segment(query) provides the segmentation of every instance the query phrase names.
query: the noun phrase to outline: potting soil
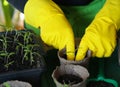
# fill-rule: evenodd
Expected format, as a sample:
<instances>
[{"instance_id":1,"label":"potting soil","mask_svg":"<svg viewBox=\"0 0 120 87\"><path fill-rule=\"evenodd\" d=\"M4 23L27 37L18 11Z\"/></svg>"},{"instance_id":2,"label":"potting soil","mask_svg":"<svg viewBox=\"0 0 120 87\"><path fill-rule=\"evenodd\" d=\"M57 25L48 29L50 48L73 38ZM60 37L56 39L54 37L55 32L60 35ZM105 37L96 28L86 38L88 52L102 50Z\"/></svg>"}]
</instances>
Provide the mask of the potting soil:
<instances>
[{"instance_id":1,"label":"potting soil","mask_svg":"<svg viewBox=\"0 0 120 87\"><path fill-rule=\"evenodd\" d=\"M65 75L61 75L58 79L59 82L63 84L76 84L81 82L82 80L83 82L83 79L78 77L74 75L68 74L63 74Z\"/></svg>"}]
</instances>

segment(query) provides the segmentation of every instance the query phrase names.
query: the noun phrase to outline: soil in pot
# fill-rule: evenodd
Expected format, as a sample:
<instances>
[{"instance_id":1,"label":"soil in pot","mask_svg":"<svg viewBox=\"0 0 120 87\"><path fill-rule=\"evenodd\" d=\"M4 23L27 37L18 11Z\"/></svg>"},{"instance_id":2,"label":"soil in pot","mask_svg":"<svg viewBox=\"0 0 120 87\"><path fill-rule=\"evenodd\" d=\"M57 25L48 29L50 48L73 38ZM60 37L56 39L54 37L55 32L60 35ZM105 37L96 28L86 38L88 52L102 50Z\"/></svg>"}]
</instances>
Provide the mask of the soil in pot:
<instances>
[{"instance_id":1,"label":"soil in pot","mask_svg":"<svg viewBox=\"0 0 120 87\"><path fill-rule=\"evenodd\" d=\"M63 84L77 84L83 81L83 79L77 76L70 74L63 74L65 75L61 75L58 79L59 82Z\"/></svg>"},{"instance_id":2,"label":"soil in pot","mask_svg":"<svg viewBox=\"0 0 120 87\"><path fill-rule=\"evenodd\" d=\"M116 87L111 83L110 83L103 81L90 81L89 83L88 81L87 87Z\"/></svg>"}]
</instances>

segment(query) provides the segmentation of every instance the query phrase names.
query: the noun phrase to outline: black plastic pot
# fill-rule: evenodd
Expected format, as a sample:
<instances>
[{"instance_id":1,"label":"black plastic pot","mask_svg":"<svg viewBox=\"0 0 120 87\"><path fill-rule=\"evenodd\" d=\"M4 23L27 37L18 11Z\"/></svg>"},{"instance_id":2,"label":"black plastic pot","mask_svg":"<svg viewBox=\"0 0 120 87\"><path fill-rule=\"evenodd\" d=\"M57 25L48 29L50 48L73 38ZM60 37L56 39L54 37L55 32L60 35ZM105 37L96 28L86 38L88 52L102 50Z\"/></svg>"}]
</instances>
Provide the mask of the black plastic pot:
<instances>
[{"instance_id":1,"label":"black plastic pot","mask_svg":"<svg viewBox=\"0 0 120 87\"><path fill-rule=\"evenodd\" d=\"M41 68L39 68L26 70L14 72L10 72L2 74L0 74L0 84L4 82L12 80L16 80L28 82L33 86L31 87L41 87L41 82L40 84L41 80L41 76L44 71L45 71L45 67Z\"/></svg>"},{"instance_id":2,"label":"black plastic pot","mask_svg":"<svg viewBox=\"0 0 120 87\"><path fill-rule=\"evenodd\" d=\"M6 42L8 42L5 51L6 49L7 53L12 52L16 53L8 58L12 60L7 60L9 65L9 61L13 60L14 61L9 67L5 68L4 61L5 58L8 59L2 55L0 55L2 56L0 57L4 59L1 59L0 64L0 84L2 84L4 82L13 80L24 81L29 83L33 86L31 87L41 87L40 84L41 86L40 81L41 83L41 77L42 73L46 71L46 64L44 60L45 54L44 49L43 51L42 44L40 38L38 38L33 32L30 39L24 40L25 33L31 32L30 33L32 32L30 31L25 30L21 31L16 32L16 31L1 32L1 34L0 32L1 38L0 43L2 44L1 46L0 45L1 50L0 51L2 51L3 46L2 45L3 45L2 42L3 44L4 39L2 37L4 34L4 37L7 37ZM16 43L20 42L20 44L24 45L24 47L31 45L36 45L38 46L31 50L28 50L35 54L33 55L28 54L26 55L28 59L23 61L22 61L24 58L24 53L25 53L27 49L23 50L25 51L21 51L21 48L23 47L18 48L17 52L16 49L19 44ZM18 32L21 34L22 33L23 35L22 36L24 37L20 37L14 40L14 36L17 34L18 34ZM29 62L30 59L34 61L33 62ZM32 57L34 59L31 59L31 55ZM25 42L26 40L26 44ZM22 52L22 54L20 53ZM26 36L27 38L27 35ZM13 42L14 41L14 44ZM38 55L35 55L36 54Z\"/></svg>"},{"instance_id":3,"label":"black plastic pot","mask_svg":"<svg viewBox=\"0 0 120 87\"><path fill-rule=\"evenodd\" d=\"M37 36L31 31L23 30L19 31L11 30L13 31L0 32L0 73L4 72L13 71L17 71L21 70L34 68L39 67L44 65L44 59L45 53L43 49L42 43L40 39L41 38Z\"/></svg>"}]
</instances>

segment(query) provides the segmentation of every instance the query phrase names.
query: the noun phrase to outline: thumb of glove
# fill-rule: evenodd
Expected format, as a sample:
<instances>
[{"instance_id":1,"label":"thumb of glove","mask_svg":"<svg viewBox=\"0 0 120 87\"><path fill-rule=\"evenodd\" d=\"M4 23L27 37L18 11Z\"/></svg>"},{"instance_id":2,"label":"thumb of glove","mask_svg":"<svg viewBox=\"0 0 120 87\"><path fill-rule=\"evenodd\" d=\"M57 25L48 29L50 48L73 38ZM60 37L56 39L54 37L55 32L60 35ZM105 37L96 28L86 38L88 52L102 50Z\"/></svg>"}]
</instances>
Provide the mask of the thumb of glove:
<instances>
[{"instance_id":1,"label":"thumb of glove","mask_svg":"<svg viewBox=\"0 0 120 87\"><path fill-rule=\"evenodd\" d=\"M78 49L75 60L78 61L79 61L84 59L87 52L89 48L88 47L86 44L86 42L84 38L82 38L79 46Z\"/></svg>"}]
</instances>

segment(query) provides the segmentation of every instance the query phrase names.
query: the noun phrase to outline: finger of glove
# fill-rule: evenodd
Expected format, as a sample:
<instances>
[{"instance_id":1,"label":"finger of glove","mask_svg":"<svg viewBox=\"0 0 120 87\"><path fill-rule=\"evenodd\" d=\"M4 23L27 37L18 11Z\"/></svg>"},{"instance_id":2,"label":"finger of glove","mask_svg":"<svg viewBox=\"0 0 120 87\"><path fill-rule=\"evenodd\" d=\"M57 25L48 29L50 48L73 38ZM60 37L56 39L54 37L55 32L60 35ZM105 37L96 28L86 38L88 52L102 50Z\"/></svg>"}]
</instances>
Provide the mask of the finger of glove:
<instances>
[{"instance_id":1,"label":"finger of glove","mask_svg":"<svg viewBox=\"0 0 120 87\"><path fill-rule=\"evenodd\" d=\"M101 29L100 33L99 31L99 37L97 39L99 40L95 42L97 43L95 44L97 49L97 52L95 56L98 57L109 57L113 51L115 46L116 41L115 40L116 36L116 32L115 27L112 23L111 25L111 22L107 22L103 20L99 20L99 23L97 24L101 24L98 26L100 30ZM104 27L103 31L100 27L100 25L101 25L102 29ZM104 26L105 25L107 26ZM97 38L97 35L96 36Z\"/></svg>"},{"instance_id":2,"label":"finger of glove","mask_svg":"<svg viewBox=\"0 0 120 87\"><path fill-rule=\"evenodd\" d=\"M112 53L116 45L114 41L111 42L111 41L105 39L105 40L101 40L101 39L99 39L96 37L97 38L96 40L93 38L94 40L91 41L88 41L88 43L89 45L88 45L89 47L88 47L92 51L92 55L94 57L96 56L97 57L101 58L101 57L109 57ZM97 39L98 39L98 40Z\"/></svg>"},{"instance_id":3,"label":"finger of glove","mask_svg":"<svg viewBox=\"0 0 120 87\"><path fill-rule=\"evenodd\" d=\"M60 39L61 40L57 42L58 48L60 50L62 50L64 47L66 50L67 60L74 60L75 56L75 46L74 39L72 35L73 35L71 32L70 34L66 34L68 35L63 37Z\"/></svg>"},{"instance_id":4,"label":"finger of glove","mask_svg":"<svg viewBox=\"0 0 120 87\"><path fill-rule=\"evenodd\" d=\"M82 60L83 58L84 60L84 56L85 57L88 50L88 46L85 44L88 42L81 40L81 41L79 45L78 49L75 60L78 61Z\"/></svg>"},{"instance_id":5,"label":"finger of glove","mask_svg":"<svg viewBox=\"0 0 120 87\"><path fill-rule=\"evenodd\" d=\"M95 56L100 58L104 56L105 52L105 48L103 43L99 40L96 42L96 51ZM93 54L94 54L94 53L93 52Z\"/></svg>"},{"instance_id":6,"label":"finger of glove","mask_svg":"<svg viewBox=\"0 0 120 87\"><path fill-rule=\"evenodd\" d=\"M108 49L107 47L106 53L105 51L104 57L110 57L114 49L110 47Z\"/></svg>"},{"instance_id":7,"label":"finger of glove","mask_svg":"<svg viewBox=\"0 0 120 87\"><path fill-rule=\"evenodd\" d=\"M113 52L116 45L115 42L113 45L111 42L108 42L104 43L105 48L105 52L104 57L110 57L112 53Z\"/></svg>"},{"instance_id":8,"label":"finger of glove","mask_svg":"<svg viewBox=\"0 0 120 87\"><path fill-rule=\"evenodd\" d=\"M116 37L117 37L116 34L115 26L112 24L110 24L110 25L106 27L109 29L109 33L108 40L104 41L103 43L104 43L106 48L106 52L104 56L104 57L108 57L111 56L111 55L115 48L117 42ZM110 37L110 38L109 39L109 37Z\"/></svg>"},{"instance_id":9,"label":"finger of glove","mask_svg":"<svg viewBox=\"0 0 120 87\"><path fill-rule=\"evenodd\" d=\"M75 56L75 47L74 38L69 38L71 39L67 41L66 48L67 60L74 60Z\"/></svg>"},{"instance_id":10,"label":"finger of glove","mask_svg":"<svg viewBox=\"0 0 120 87\"><path fill-rule=\"evenodd\" d=\"M88 47L92 52L92 57L96 57L94 56L99 57L103 57L105 52L105 49L103 41L99 38L99 35L93 34L88 33L90 34L88 40L87 39L88 43Z\"/></svg>"}]
</instances>

